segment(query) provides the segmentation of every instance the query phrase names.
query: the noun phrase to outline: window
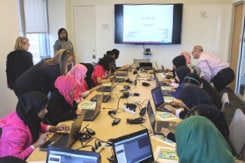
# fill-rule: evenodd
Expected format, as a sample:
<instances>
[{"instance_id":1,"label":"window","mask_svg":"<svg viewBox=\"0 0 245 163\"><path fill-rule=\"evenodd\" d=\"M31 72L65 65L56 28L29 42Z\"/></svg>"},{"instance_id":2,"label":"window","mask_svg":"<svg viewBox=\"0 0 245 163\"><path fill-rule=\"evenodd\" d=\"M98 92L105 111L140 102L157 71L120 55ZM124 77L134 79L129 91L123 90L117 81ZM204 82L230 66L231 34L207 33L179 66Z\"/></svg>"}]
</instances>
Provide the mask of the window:
<instances>
[{"instance_id":1,"label":"window","mask_svg":"<svg viewBox=\"0 0 245 163\"><path fill-rule=\"evenodd\" d=\"M20 30L20 35L28 38L30 43L29 51L33 54L33 60L34 64L38 62L42 59L45 58L50 57L50 49L48 33L48 19L47 4L47 0L19 0L19 8Z\"/></svg>"}]
</instances>

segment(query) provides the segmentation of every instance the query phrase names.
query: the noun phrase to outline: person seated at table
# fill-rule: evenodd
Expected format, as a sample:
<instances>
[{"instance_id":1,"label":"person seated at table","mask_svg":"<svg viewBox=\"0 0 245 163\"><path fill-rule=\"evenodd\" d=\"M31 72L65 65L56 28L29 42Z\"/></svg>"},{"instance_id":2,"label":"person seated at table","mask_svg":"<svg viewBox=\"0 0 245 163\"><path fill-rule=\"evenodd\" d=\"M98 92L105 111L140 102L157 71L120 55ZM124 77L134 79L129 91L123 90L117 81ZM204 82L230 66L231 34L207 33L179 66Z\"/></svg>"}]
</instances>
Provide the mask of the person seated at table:
<instances>
[{"instance_id":1,"label":"person seated at table","mask_svg":"<svg viewBox=\"0 0 245 163\"><path fill-rule=\"evenodd\" d=\"M185 86L186 85L192 84L197 86L201 88L208 93L211 98L213 102L213 104L215 104L218 109L221 109L222 107L221 98L218 92L215 88L211 86L211 84L204 79L199 77L198 75L194 73L189 73L191 74L186 75L184 79Z\"/></svg>"},{"instance_id":2,"label":"person seated at table","mask_svg":"<svg viewBox=\"0 0 245 163\"><path fill-rule=\"evenodd\" d=\"M1 157L0 159L0 163L28 163L26 161L12 156L4 156L6 157Z\"/></svg>"},{"instance_id":3,"label":"person seated at table","mask_svg":"<svg viewBox=\"0 0 245 163\"><path fill-rule=\"evenodd\" d=\"M172 79L165 79L164 78L163 83L168 84L174 83L178 83L179 82L175 80L176 73L175 72L177 68L183 66L187 66L186 64L186 60L184 56L183 55L179 55L172 59L173 68L172 71Z\"/></svg>"},{"instance_id":4,"label":"person seated at table","mask_svg":"<svg viewBox=\"0 0 245 163\"><path fill-rule=\"evenodd\" d=\"M184 120L177 126L175 134L176 138L176 151L179 158L179 163L234 163L234 159L230 148L228 144L222 135L219 131L210 120L205 117L199 116L193 116Z\"/></svg>"},{"instance_id":5,"label":"person seated at table","mask_svg":"<svg viewBox=\"0 0 245 163\"><path fill-rule=\"evenodd\" d=\"M128 66L126 65L121 67L117 67L116 64L116 60L119 58L120 52L118 49L113 49L108 51L107 50L106 55L107 55L111 56L114 60L114 65L112 71L112 72L119 71L123 71L128 69Z\"/></svg>"},{"instance_id":6,"label":"person seated at table","mask_svg":"<svg viewBox=\"0 0 245 163\"><path fill-rule=\"evenodd\" d=\"M184 87L185 85L184 80L185 76L189 74L190 73L190 69L186 66L180 66L182 67L178 67L175 72L176 73L175 78L176 80L179 84L177 88L171 93L173 97L178 98L178 97L180 93Z\"/></svg>"},{"instance_id":7,"label":"person seated at table","mask_svg":"<svg viewBox=\"0 0 245 163\"><path fill-rule=\"evenodd\" d=\"M44 95L48 95L48 93L53 91L55 89L54 84L56 78L60 75L66 74L68 71L68 66L71 64L72 60L72 54L67 52L66 50L61 50L59 54L52 58L45 59L33 66L26 71L20 76L18 78L15 82L13 88L14 91L17 96L18 97L23 94L32 91L38 91L44 94Z\"/></svg>"},{"instance_id":8,"label":"person seated at table","mask_svg":"<svg viewBox=\"0 0 245 163\"><path fill-rule=\"evenodd\" d=\"M81 102L81 98L80 94L81 90L79 85L76 81L75 79L70 76L66 75L62 75L57 78L55 82L55 86L58 90L53 91L48 103L48 112L45 118L44 122L48 124L55 125L62 121L71 120L75 118L81 114L81 109L78 109L77 106L78 103Z\"/></svg>"},{"instance_id":9,"label":"person seated at table","mask_svg":"<svg viewBox=\"0 0 245 163\"><path fill-rule=\"evenodd\" d=\"M178 117L184 119L186 116L189 110L191 110L194 106L202 104L214 105L209 95L202 89L194 85L187 85L189 86L185 86L180 93L178 98L180 102L173 105L179 105L178 106L178 108L177 108L172 105L168 104L165 105L165 108L172 112L174 114Z\"/></svg>"},{"instance_id":10,"label":"person seated at table","mask_svg":"<svg viewBox=\"0 0 245 163\"><path fill-rule=\"evenodd\" d=\"M210 119L220 132L227 141L230 146L229 135L229 130L228 125L224 116L224 113L221 111L215 106L213 105L201 104L195 106L190 110L188 112L185 118L189 118L188 117L197 115L206 117L206 118ZM175 141L175 135L167 128L162 128L161 131L167 138L173 141Z\"/></svg>"},{"instance_id":11,"label":"person seated at table","mask_svg":"<svg viewBox=\"0 0 245 163\"><path fill-rule=\"evenodd\" d=\"M66 131L66 133L69 129L69 127L65 125L53 126L49 126L42 123L42 121L47 113L48 98L44 95L37 91L33 91L27 93L20 96L16 107L16 111L12 112L4 117L0 121L0 127L1 131L0 140L0 157L9 156L13 156L24 160L32 153L35 148L37 148L46 142L47 132Z\"/></svg>"},{"instance_id":12,"label":"person seated at table","mask_svg":"<svg viewBox=\"0 0 245 163\"><path fill-rule=\"evenodd\" d=\"M98 63L95 67L92 75L92 78L96 86L97 85L104 83L108 83L111 82L114 77L115 76L110 76L111 72L112 68L113 70L114 59L110 56L106 55L102 58L100 58Z\"/></svg>"},{"instance_id":13,"label":"person seated at table","mask_svg":"<svg viewBox=\"0 0 245 163\"><path fill-rule=\"evenodd\" d=\"M191 61L191 57L190 53L186 51L183 51L179 54L184 56L186 60L186 64L190 69L192 73L196 73L199 77L201 73L201 72L200 68L198 66L192 65Z\"/></svg>"}]
</instances>

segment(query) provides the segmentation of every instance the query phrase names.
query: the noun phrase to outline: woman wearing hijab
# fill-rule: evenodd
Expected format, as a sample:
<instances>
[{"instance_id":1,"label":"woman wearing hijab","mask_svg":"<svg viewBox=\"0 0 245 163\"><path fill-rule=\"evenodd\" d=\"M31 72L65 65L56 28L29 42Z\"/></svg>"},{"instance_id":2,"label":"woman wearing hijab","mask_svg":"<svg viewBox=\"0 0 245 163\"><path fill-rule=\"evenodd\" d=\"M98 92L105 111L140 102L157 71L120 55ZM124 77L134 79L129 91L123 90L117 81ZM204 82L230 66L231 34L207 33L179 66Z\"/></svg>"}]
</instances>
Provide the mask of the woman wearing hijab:
<instances>
[{"instance_id":1,"label":"woman wearing hijab","mask_svg":"<svg viewBox=\"0 0 245 163\"><path fill-rule=\"evenodd\" d=\"M176 138L176 148L177 154L179 158L179 163L234 163L234 159L230 150L229 146L222 135L219 131L210 120L204 117L198 116L193 116L184 120L177 126L175 134Z\"/></svg>"},{"instance_id":2,"label":"woman wearing hijab","mask_svg":"<svg viewBox=\"0 0 245 163\"><path fill-rule=\"evenodd\" d=\"M77 108L77 103L81 102L80 97L80 87L76 80L70 76L68 75L62 75L57 78L55 82L55 86L57 89L56 91L52 92L52 94L49 100L48 105L48 112L45 119L45 123L49 124L54 125L62 121L71 120L75 118L79 115L81 114L81 110Z\"/></svg>"},{"instance_id":3,"label":"woman wearing hijab","mask_svg":"<svg viewBox=\"0 0 245 163\"><path fill-rule=\"evenodd\" d=\"M184 79L186 75L190 73L190 69L186 66L182 66L177 68L175 74L176 72L176 77L175 77L178 82L179 83L180 83L177 88L176 88L174 92L172 92L172 96L176 98L178 98L178 97L180 93L184 87L185 86Z\"/></svg>"},{"instance_id":4,"label":"woman wearing hijab","mask_svg":"<svg viewBox=\"0 0 245 163\"><path fill-rule=\"evenodd\" d=\"M212 100L214 105L219 109L221 109L222 105L221 103L221 99L219 94L217 90L213 87L211 86L209 82L208 82L204 79L199 77L198 75L194 73L189 73L191 74L186 75L184 79L185 86L186 85L192 84L197 86L201 88L208 93Z\"/></svg>"},{"instance_id":5,"label":"woman wearing hijab","mask_svg":"<svg viewBox=\"0 0 245 163\"><path fill-rule=\"evenodd\" d=\"M58 131L67 130L67 126L63 125L57 126L49 126L42 123L42 121L45 116L47 112L47 105L48 101L47 97L40 93L35 91L21 95L20 97L15 111L9 114L0 120L0 127L2 131L0 138L0 157L9 156L13 156L24 160L32 153L34 149L45 143L47 131L54 132Z\"/></svg>"},{"instance_id":6,"label":"woman wearing hijab","mask_svg":"<svg viewBox=\"0 0 245 163\"><path fill-rule=\"evenodd\" d=\"M178 109L170 105L165 105L165 108L172 112L174 114L176 114L176 116L182 118L183 120L186 116L189 110L193 108L195 106L201 104L213 105L212 101L209 95L202 89L194 85L187 85L189 86L185 86L180 93L178 99L181 100L180 106Z\"/></svg>"}]
</instances>

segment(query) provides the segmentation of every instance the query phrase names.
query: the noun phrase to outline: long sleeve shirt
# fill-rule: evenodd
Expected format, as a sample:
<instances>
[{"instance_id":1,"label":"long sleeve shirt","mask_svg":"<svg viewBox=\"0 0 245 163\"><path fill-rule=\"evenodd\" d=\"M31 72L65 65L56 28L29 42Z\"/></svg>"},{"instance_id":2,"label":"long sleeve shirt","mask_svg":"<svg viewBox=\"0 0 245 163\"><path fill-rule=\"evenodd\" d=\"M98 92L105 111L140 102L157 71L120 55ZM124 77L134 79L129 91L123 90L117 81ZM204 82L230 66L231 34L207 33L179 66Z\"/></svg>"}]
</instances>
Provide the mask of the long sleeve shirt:
<instances>
[{"instance_id":1,"label":"long sleeve shirt","mask_svg":"<svg viewBox=\"0 0 245 163\"><path fill-rule=\"evenodd\" d=\"M198 65L201 70L202 74L204 75L204 79L210 82L213 78L215 76L222 70L229 67L229 63L224 62L222 61L216 56L210 53L201 53L200 58L198 60Z\"/></svg>"}]
</instances>

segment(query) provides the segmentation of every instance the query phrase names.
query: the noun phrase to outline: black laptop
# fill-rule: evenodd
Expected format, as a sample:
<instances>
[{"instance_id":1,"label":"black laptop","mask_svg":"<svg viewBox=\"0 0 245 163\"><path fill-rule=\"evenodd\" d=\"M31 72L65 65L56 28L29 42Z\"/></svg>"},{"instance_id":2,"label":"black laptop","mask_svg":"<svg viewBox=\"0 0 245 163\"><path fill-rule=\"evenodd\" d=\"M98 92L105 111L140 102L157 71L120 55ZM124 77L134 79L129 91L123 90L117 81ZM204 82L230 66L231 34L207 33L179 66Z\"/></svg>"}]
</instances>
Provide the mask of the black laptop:
<instances>
[{"instance_id":1,"label":"black laptop","mask_svg":"<svg viewBox=\"0 0 245 163\"><path fill-rule=\"evenodd\" d=\"M103 98L103 95L98 95L97 100L95 105L93 105L94 102L89 101L82 101L79 105L78 103L78 108L81 109L85 109L87 110L84 116L84 121L94 121L99 114L100 114L101 110L101 106L103 101L102 102ZM83 104L85 103L88 102L88 105L91 102L91 106L93 107L85 107Z\"/></svg>"},{"instance_id":2,"label":"black laptop","mask_svg":"<svg viewBox=\"0 0 245 163\"><path fill-rule=\"evenodd\" d=\"M150 139L147 128L139 131L126 135L113 139L112 138L113 149L114 155L117 163L137 163L141 162L146 163L152 163L154 162L154 158Z\"/></svg>"},{"instance_id":3,"label":"black laptop","mask_svg":"<svg viewBox=\"0 0 245 163\"><path fill-rule=\"evenodd\" d=\"M105 86L102 86L96 90L99 92L111 92L112 91L114 87L111 85L107 85L109 86L105 85Z\"/></svg>"},{"instance_id":4,"label":"black laptop","mask_svg":"<svg viewBox=\"0 0 245 163\"><path fill-rule=\"evenodd\" d=\"M111 97L111 93L112 95L111 91L109 94L103 94L103 98L102 102L105 103L109 101ZM101 94L97 94L93 96L90 100L91 101L97 101L100 95Z\"/></svg>"},{"instance_id":5,"label":"black laptop","mask_svg":"<svg viewBox=\"0 0 245 163\"><path fill-rule=\"evenodd\" d=\"M52 146L48 148L48 151L46 159L46 163L99 163L101 162L101 158L100 154L96 152L80 150L77 150L65 148L52 147Z\"/></svg>"},{"instance_id":6,"label":"black laptop","mask_svg":"<svg viewBox=\"0 0 245 163\"><path fill-rule=\"evenodd\" d=\"M145 70L152 70L153 68L152 62L140 62L139 64L139 68L141 68Z\"/></svg>"},{"instance_id":7,"label":"black laptop","mask_svg":"<svg viewBox=\"0 0 245 163\"><path fill-rule=\"evenodd\" d=\"M70 133L57 133L53 134L51 138L47 140L44 144L40 146L40 150L45 151L47 151L49 146L52 146L65 148L69 148L77 141L79 137L79 133L82 125L82 122L84 118L83 116L80 116L74 120L71 126L71 128Z\"/></svg>"},{"instance_id":8,"label":"black laptop","mask_svg":"<svg viewBox=\"0 0 245 163\"><path fill-rule=\"evenodd\" d=\"M116 74L116 76L125 76L123 77L128 76L128 71L118 71Z\"/></svg>"},{"instance_id":9,"label":"black laptop","mask_svg":"<svg viewBox=\"0 0 245 163\"><path fill-rule=\"evenodd\" d=\"M164 99L162 93L161 87L155 87L157 88L153 88L151 91L151 93L155 107L156 110L159 111L167 111L168 113L168 110L164 108L165 104Z\"/></svg>"}]
</instances>

